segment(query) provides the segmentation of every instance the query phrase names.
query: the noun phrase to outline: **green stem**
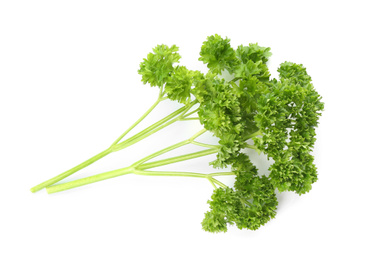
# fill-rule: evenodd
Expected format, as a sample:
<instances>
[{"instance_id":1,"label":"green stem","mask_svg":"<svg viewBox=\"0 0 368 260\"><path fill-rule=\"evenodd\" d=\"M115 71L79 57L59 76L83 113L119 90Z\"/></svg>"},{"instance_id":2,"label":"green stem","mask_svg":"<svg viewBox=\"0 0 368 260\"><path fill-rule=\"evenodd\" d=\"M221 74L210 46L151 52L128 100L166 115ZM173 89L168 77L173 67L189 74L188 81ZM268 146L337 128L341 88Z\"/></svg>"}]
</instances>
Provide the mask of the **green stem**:
<instances>
[{"instance_id":1,"label":"green stem","mask_svg":"<svg viewBox=\"0 0 368 260\"><path fill-rule=\"evenodd\" d=\"M140 165L147 161L156 157L162 154L166 153L170 151L178 148L188 144L191 142L187 140L186 140L184 141L183 141L168 147L154 153L141 159L133 164L132 166L135 167Z\"/></svg>"},{"instance_id":2,"label":"green stem","mask_svg":"<svg viewBox=\"0 0 368 260\"><path fill-rule=\"evenodd\" d=\"M170 125L177 121L178 121L182 120L183 116L191 107L197 103L197 101L192 101L189 106L184 106L169 115L162 119L158 121L149 127L145 129L121 143L115 145L113 148L114 151L118 151L122 149L126 148L144 139L149 136Z\"/></svg>"},{"instance_id":3,"label":"green stem","mask_svg":"<svg viewBox=\"0 0 368 260\"><path fill-rule=\"evenodd\" d=\"M135 167L141 165L145 162L149 160L159 156L170 151L181 147L191 143L195 143L194 139L198 137L207 131L206 129L202 129L187 140L182 141L171 146L165 148L143 158L132 165L132 167ZM213 148L210 144L211 148ZM205 144L204 144L202 145L207 145Z\"/></svg>"},{"instance_id":4,"label":"green stem","mask_svg":"<svg viewBox=\"0 0 368 260\"><path fill-rule=\"evenodd\" d=\"M208 178L209 181L214 188L215 189L217 189L217 187L214 182L214 179L212 178Z\"/></svg>"},{"instance_id":5,"label":"green stem","mask_svg":"<svg viewBox=\"0 0 368 260\"><path fill-rule=\"evenodd\" d=\"M216 172L218 173L214 173L208 174L213 177L214 176L224 176L235 175L235 173L233 172Z\"/></svg>"},{"instance_id":6,"label":"green stem","mask_svg":"<svg viewBox=\"0 0 368 260\"><path fill-rule=\"evenodd\" d=\"M167 171L147 171L135 170L133 173L137 175L154 176L167 176L184 177L188 177L205 178L209 180L212 185L216 188L218 188L213 184L215 183L224 188L228 187L227 186L221 182L213 178L213 176L234 175L234 173L230 174L225 173L223 174L219 173L209 174L197 173L191 172L187 172Z\"/></svg>"},{"instance_id":7,"label":"green stem","mask_svg":"<svg viewBox=\"0 0 368 260\"><path fill-rule=\"evenodd\" d=\"M215 184L217 184L223 188L227 188L227 186L221 182L213 178L212 179Z\"/></svg>"},{"instance_id":8,"label":"green stem","mask_svg":"<svg viewBox=\"0 0 368 260\"><path fill-rule=\"evenodd\" d=\"M166 123L170 120L171 120L181 114L186 110L186 107L181 107L181 108L177 110L169 115L163 118L150 126L131 137L122 142L117 144L113 147L114 151L118 151L122 149L126 148L135 143L149 136L167 126L174 122L178 121L178 119L173 121L169 124Z\"/></svg>"},{"instance_id":9,"label":"green stem","mask_svg":"<svg viewBox=\"0 0 368 260\"><path fill-rule=\"evenodd\" d=\"M194 117L196 118L192 117L194 118L184 118L181 120L185 121L194 120L199 120L199 117Z\"/></svg>"},{"instance_id":10,"label":"green stem","mask_svg":"<svg viewBox=\"0 0 368 260\"><path fill-rule=\"evenodd\" d=\"M66 190L103 180L112 178L130 173L135 173L136 171L141 172L147 169L165 165L177 162L191 159L196 158L215 153L218 149L209 149L200 152L189 154L184 155L150 163L143 164L136 167L132 167L132 166L120 169L99 174L92 176L61 184L47 187L47 192L52 193ZM218 184L215 180L213 181Z\"/></svg>"},{"instance_id":11,"label":"green stem","mask_svg":"<svg viewBox=\"0 0 368 260\"><path fill-rule=\"evenodd\" d=\"M113 142L111 146L113 146L118 143L119 143L122 138L123 138L135 127L152 112L152 110L163 100L162 96L163 97L162 93L162 89L161 87L159 96L155 103L142 115L136 122L132 125L118 138Z\"/></svg>"},{"instance_id":12,"label":"green stem","mask_svg":"<svg viewBox=\"0 0 368 260\"><path fill-rule=\"evenodd\" d=\"M173 119L165 124L162 125L153 130L142 135L140 135L132 139L133 140L128 139L129 142L121 143L115 148L114 147L114 151L118 151L122 149L126 148L140 141L157 132L164 128L165 128L174 123L181 120L180 116L178 117Z\"/></svg>"},{"instance_id":13,"label":"green stem","mask_svg":"<svg viewBox=\"0 0 368 260\"><path fill-rule=\"evenodd\" d=\"M134 174L140 175L151 176L168 176L187 177L192 177L203 178L207 178L207 174L198 173L188 172L167 171L148 171L140 170L136 170L135 169Z\"/></svg>"},{"instance_id":14,"label":"green stem","mask_svg":"<svg viewBox=\"0 0 368 260\"><path fill-rule=\"evenodd\" d=\"M54 177L31 188L31 192L36 192L44 188L56 183L65 178L82 169L86 167L96 161L102 158L111 153L111 149L109 148L98 154L94 156L82 163L74 167L69 170L62 173Z\"/></svg>"},{"instance_id":15,"label":"green stem","mask_svg":"<svg viewBox=\"0 0 368 260\"><path fill-rule=\"evenodd\" d=\"M203 129L199 131L195 134L189 139L190 142L194 141L194 140L206 132L208 131L205 129Z\"/></svg>"},{"instance_id":16,"label":"green stem","mask_svg":"<svg viewBox=\"0 0 368 260\"><path fill-rule=\"evenodd\" d=\"M67 190L70 189L93 183L107 179L112 178L123 175L124 175L135 172L132 168L129 167L107 172L99 174L69 182L52 186L50 186L46 187L46 189L49 194Z\"/></svg>"},{"instance_id":17,"label":"green stem","mask_svg":"<svg viewBox=\"0 0 368 260\"><path fill-rule=\"evenodd\" d=\"M244 138L246 139L244 140L247 140L251 138L255 137L259 135L263 135L262 134L261 130L259 130L251 134L250 134Z\"/></svg>"},{"instance_id":18,"label":"green stem","mask_svg":"<svg viewBox=\"0 0 368 260\"><path fill-rule=\"evenodd\" d=\"M109 148L78 165L69 170L58 175L31 188L31 192L36 192L40 190L56 183L60 181L78 171L88 166L98 160L113 152L120 150L140 141L156 132L173 123L181 119L182 115L184 115L191 107L197 103L197 101L192 101L188 107L184 106L150 126L128 139L120 143L118 143L121 139L143 119L143 117L130 127L131 129L123 133ZM148 110L147 116L157 104L157 100L154 105ZM166 122L176 117L178 117L168 123ZM160 99L163 100L161 92L160 94Z\"/></svg>"},{"instance_id":19,"label":"green stem","mask_svg":"<svg viewBox=\"0 0 368 260\"><path fill-rule=\"evenodd\" d=\"M66 183L47 187L47 191L49 194L59 192L89 184L123 175L129 174L133 174L147 176L166 176L185 177L189 177L204 178L208 179L213 186L217 188L214 184L215 183L224 188L228 187L221 182L213 178L214 174L208 174L189 172L165 171L153 171L137 170L132 167L127 167L120 169L111 171L84 178ZM221 173L216 173L216 176L221 176ZM229 175L228 173L223 175Z\"/></svg>"},{"instance_id":20,"label":"green stem","mask_svg":"<svg viewBox=\"0 0 368 260\"><path fill-rule=\"evenodd\" d=\"M245 147L252 149L254 149L259 155L261 153L261 149L260 151L256 146L248 144L245 144Z\"/></svg>"},{"instance_id":21,"label":"green stem","mask_svg":"<svg viewBox=\"0 0 368 260\"><path fill-rule=\"evenodd\" d=\"M192 111L187 114L184 115L184 117L187 117L199 111L199 108L196 109Z\"/></svg>"},{"instance_id":22,"label":"green stem","mask_svg":"<svg viewBox=\"0 0 368 260\"><path fill-rule=\"evenodd\" d=\"M191 143L198 146L210 148L218 148L221 146L219 145L213 145L199 142L193 141Z\"/></svg>"},{"instance_id":23,"label":"green stem","mask_svg":"<svg viewBox=\"0 0 368 260\"><path fill-rule=\"evenodd\" d=\"M142 170L158 167L162 166L192 159L197 158L216 153L218 152L218 149L208 149L201 151L183 155L178 156L165 159L147 163L145 163L139 166L137 166L137 169Z\"/></svg>"},{"instance_id":24,"label":"green stem","mask_svg":"<svg viewBox=\"0 0 368 260\"><path fill-rule=\"evenodd\" d=\"M136 170L135 169L134 174L138 175L153 176L166 176L185 177L189 177L204 178L208 179L215 189L218 188L213 184L215 183L224 188L228 187L227 186L221 182L217 180L212 177L214 175L210 174L207 174L190 172L186 172L168 171L144 171ZM219 172L216 176L221 176ZM231 175L229 174L224 174L227 175Z\"/></svg>"},{"instance_id":25,"label":"green stem","mask_svg":"<svg viewBox=\"0 0 368 260\"><path fill-rule=\"evenodd\" d=\"M212 154L218 151L218 146L201 143L193 141L208 130L204 129L198 132L188 139L163 149L141 159L129 167L96 175L70 182L58 185L55 185L47 188L48 193L52 193L73 188L103 180L130 173L134 173L142 175L147 174L152 174L154 173L143 170L191 159L207 155ZM152 125L151 127L147 128L134 136L119 144L118 143L124 136L118 138L109 149L109 152L120 150L129 146L166 127L179 120L183 120L187 116L195 112L194 111L185 115L185 114L197 101L191 103L191 105L178 110L171 114L169 119L165 118ZM144 164L146 161L190 143L201 146L212 148L203 151L170 158L154 162ZM193 173L178 173L170 172L173 174L178 174L176 176L206 177L208 175ZM211 184L215 183L221 186L225 185L211 177ZM167 172L155 172L154 174L169 174ZM178 116L170 121L167 121L176 116Z\"/></svg>"}]
</instances>

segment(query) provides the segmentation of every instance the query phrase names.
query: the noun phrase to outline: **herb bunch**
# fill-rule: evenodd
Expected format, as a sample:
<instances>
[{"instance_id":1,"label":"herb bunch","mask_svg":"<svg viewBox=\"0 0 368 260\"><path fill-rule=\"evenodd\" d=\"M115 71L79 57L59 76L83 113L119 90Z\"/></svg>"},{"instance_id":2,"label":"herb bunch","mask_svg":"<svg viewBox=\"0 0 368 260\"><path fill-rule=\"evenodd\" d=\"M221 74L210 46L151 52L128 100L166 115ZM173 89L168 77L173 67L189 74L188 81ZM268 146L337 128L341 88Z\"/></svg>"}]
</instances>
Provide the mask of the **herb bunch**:
<instances>
[{"instance_id":1,"label":"herb bunch","mask_svg":"<svg viewBox=\"0 0 368 260\"><path fill-rule=\"evenodd\" d=\"M32 193L46 188L49 193L57 192L127 174L155 176L176 176L206 178L214 187L213 194L208 202L210 207L202 222L203 229L210 232L226 232L229 225L235 225L240 229L256 230L275 216L278 203L275 191L293 191L300 195L310 191L313 183L317 181L317 171L312 153L318 121L324 106L319 95L313 87L311 78L302 65L289 62L282 63L278 69L279 79L272 79L266 63L271 55L270 48L262 47L257 44L241 45L235 50L231 47L229 39L214 35L208 37L201 47L199 60L206 64L209 70L205 73L190 70L184 66L178 65L180 57L177 46L157 45L141 63L138 72L142 77L143 82L159 89L159 97L153 105L107 149L86 161L63 173L32 188ZM184 120L197 120L203 125L203 129L182 141L147 156L127 167L60 184L56 183L83 168L109 154L126 148L146 138L172 124ZM192 172L158 171L149 171L153 168L204 156L216 153L216 160L209 162L215 169L226 168L230 171L219 171L209 174ZM167 99L181 103L182 107L129 138L124 137L133 129L161 102ZM269 170L269 176L261 175L251 161L244 148L249 148L265 154L274 161ZM185 145L196 145L206 148L201 151L160 160L152 161L156 157ZM205 132L210 132L219 139L216 145L199 142L195 140ZM216 176L235 175L235 184L230 188L215 178ZM225 72L230 75L230 79L226 79L222 76Z\"/></svg>"}]
</instances>

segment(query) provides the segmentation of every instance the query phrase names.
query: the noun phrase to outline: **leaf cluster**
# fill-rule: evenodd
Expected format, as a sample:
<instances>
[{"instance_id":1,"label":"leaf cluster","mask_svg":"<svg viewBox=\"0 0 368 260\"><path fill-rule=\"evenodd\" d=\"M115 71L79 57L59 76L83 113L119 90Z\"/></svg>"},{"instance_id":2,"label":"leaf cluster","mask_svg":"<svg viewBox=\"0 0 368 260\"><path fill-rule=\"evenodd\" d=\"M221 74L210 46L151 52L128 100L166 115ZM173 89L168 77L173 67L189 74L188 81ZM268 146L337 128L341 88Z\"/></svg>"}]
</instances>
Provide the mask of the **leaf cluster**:
<instances>
[{"instance_id":1,"label":"leaf cluster","mask_svg":"<svg viewBox=\"0 0 368 260\"><path fill-rule=\"evenodd\" d=\"M179 61L181 57L177 52L180 49L175 45L169 47L166 45L159 45L153 49L153 53L149 53L140 65L138 72L142 77L142 82L148 83L152 86L164 88L164 92L169 99L180 102L180 103L189 104L191 100L191 88L195 79L202 74L198 71L192 71L183 66L176 65Z\"/></svg>"},{"instance_id":2,"label":"leaf cluster","mask_svg":"<svg viewBox=\"0 0 368 260\"><path fill-rule=\"evenodd\" d=\"M260 46L256 43L245 46L241 45L235 50L231 47L229 39L214 35L208 37L201 47L199 60L205 63L209 70L206 74L196 71L192 71L183 66L174 66L180 59L177 46L158 45L141 64L139 72L142 76L142 81L153 86L164 87L164 92L168 98L186 104L194 99L199 103L198 114L200 123L215 136L219 138L219 148L216 160L210 163L216 168L230 167L236 176L234 188L216 188L210 200L210 211L206 213L202 224L204 229L211 232L227 231L227 224L236 224L238 228L257 229L275 216L277 201L274 190L293 191L299 194L307 193L317 179L317 171L312 153L318 121L324 106L319 95L314 88L311 79L303 65L290 62L283 62L278 69L279 79L272 79L267 64L271 55L270 48ZM269 168L269 177L259 175L256 169L245 152L245 147L252 147L275 161ZM224 72L231 76L225 80ZM249 141L254 140L254 147Z\"/></svg>"},{"instance_id":3,"label":"leaf cluster","mask_svg":"<svg viewBox=\"0 0 368 260\"><path fill-rule=\"evenodd\" d=\"M311 188L311 185L317 180L317 171L316 167L313 163L314 158L311 154L315 141L315 129L318 124L318 120L324 105L321 101L321 97L315 90L311 82L311 78L307 73L305 67L294 63L286 62L281 64L278 70L280 74L280 81L274 83L268 92L259 99L258 110L255 120L263 135L254 139L256 146L263 152L274 159L275 163L270 168L270 176L272 181L279 191L294 191L299 194L307 193Z\"/></svg>"},{"instance_id":4,"label":"leaf cluster","mask_svg":"<svg viewBox=\"0 0 368 260\"><path fill-rule=\"evenodd\" d=\"M174 70L174 63L178 63L181 57L177 52L180 49L175 45L169 47L166 45L158 45L153 49L153 53L149 53L146 59L140 64L140 68L138 71L139 74L142 75L142 81L145 83L149 83L153 86L161 87L166 83L168 78L170 77Z\"/></svg>"},{"instance_id":5,"label":"leaf cluster","mask_svg":"<svg viewBox=\"0 0 368 260\"><path fill-rule=\"evenodd\" d=\"M258 130L254 117L257 113L257 105L259 97L268 91L268 87L270 74L267 66L265 63L271 55L270 48L261 47L257 44L241 45L235 52L231 47L228 39L222 39L220 36L216 35L207 38L202 47L199 60L206 62L210 71L205 78L195 84L194 94L201 104L199 115L201 123L216 136L220 139L219 143L221 147L216 160L211 163L214 167L221 168L231 165L231 161L234 160L242 149L246 147L250 135ZM227 81L221 78L221 73L225 70L233 76L233 80Z\"/></svg>"},{"instance_id":6,"label":"leaf cluster","mask_svg":"<svg viewBox=\"0 0 368 260\"><path fill-rule=\"evenodd\" d=\"M276 196L274 187L267 176L258 176L256 167L250 161L248 156L242 153L238 156L237 160L233 162L233 170L236 175L236 179L234 188L219 188L215 189L209 203L211 210L205 213L205 217L202 223L203 229L210 232L226 232L228 224L231 225L235 224L240 229L244 229L255 230L266 223L276 215L276 210L278 203Z\"/></svg>"}]
</instances>

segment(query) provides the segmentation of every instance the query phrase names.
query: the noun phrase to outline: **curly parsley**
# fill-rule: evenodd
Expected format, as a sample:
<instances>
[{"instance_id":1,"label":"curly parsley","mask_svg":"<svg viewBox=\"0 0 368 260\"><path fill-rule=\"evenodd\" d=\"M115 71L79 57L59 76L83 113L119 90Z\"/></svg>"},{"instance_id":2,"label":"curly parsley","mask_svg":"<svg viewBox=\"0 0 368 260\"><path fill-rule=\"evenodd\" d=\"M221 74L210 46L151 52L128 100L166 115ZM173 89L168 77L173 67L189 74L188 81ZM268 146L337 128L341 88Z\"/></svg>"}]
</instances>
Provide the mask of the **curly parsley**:
<instances>
[{"instance_id":1,"label":"curly parsley","mask_svg":"<svg viewBox=\"0 0 368 260\"><path fill-rule=\"evenodd\" d=\"M106 179L128 174L155 176L176 176L206 178L214 188L213 194L208 202L210 207L202 222L203 229L210 232L226 232L229 225L235 225L240 229L256 230L275 217L278 203L275 191L292 191L301 195L311 190L313 183L317 181L317 171L312 153L316 134L315 130L324 105L303 65L290 62L283 62L278 69L279 79L272 79L266 63L271 56L270 48L262 47L257 44L241 45L235 50L231 47L229 39L214 35L208 37L201 47L199 60L206 64L209 71L205 73L190 70L184 66L178 65L180 58L177 46L157 45L141 63L138 72L142 77L143 83L159 88L159 96L154 104L108 148L90 159L63 173L32 188L32 193L44 188L50 193L66 190ZM203 125L203 129L192 136L147 156L127 167L60 184L54 184L107 155L128 147L146 138L176 122L186 120L197 120ZM217 154L216 160L209 163L215 168L228 168L228 172L216 172L209 174L195 172L153 171L148 170L156 167L205 156L210 154ZM124 138L165 98L181 103L182 107L129 138ZM251 161L244 148L249 148L265 154L274 161L269 170L269 176L261 175ZM196 145L206 148L201 151L160 160L150 161L159 156L185 145ZM219 139L216 145L199 142L195 140L205 132L210 132ZM229 188L215 177L226 175L235 176L235 185ZM230 80L225 79L222 75L226 71L230 76Z\"/></svg>"}]
</instances>

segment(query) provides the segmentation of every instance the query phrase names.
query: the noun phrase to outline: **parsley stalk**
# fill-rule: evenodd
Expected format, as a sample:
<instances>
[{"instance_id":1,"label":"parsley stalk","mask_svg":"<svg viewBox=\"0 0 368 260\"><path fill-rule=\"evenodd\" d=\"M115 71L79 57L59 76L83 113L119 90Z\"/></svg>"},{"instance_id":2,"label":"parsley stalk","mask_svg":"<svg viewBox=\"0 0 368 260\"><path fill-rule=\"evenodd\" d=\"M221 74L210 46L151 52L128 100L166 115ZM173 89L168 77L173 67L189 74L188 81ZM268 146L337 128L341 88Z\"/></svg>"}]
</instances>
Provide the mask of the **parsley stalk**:
<instances>
[{"instance_id":1,"label":"parsley stalk","mask_svg":"<svg viewBox=\"0 0 368 260\"><path fill-rule=\"evenodd\" d=\"M128 174L132 174L154 176L176 176L189 177L210 178L211 181L221 186L224 186L220 182L214 179L213 176L230 175L235 175L232 173L223 173L207 174L184 172L145 171L148 169L166 165L178 162L192 159L216 153L220 150L218 145L205 144L193 141L208 130L203 129L195 134L190 138L168 147L160 150L145 157L132 164L131 166L103 173L88 177L58 185L50 186L46 188L48 193L54 193L74 188L119 176ZM152 159L175 149L176 149L189 144L210 147L209 149L203 150L198 152L186 154L161 160L153 162L147 163L146 162Z\"/></svg>"},{"instance_id":2,"label":"parsley stalk","mask_svg":"<svg viewBox=\"0 0 368 260\"><path fill-rule=\"evenodd\" d=\"M124 141L120 142L123 137L124 137L136 126L161 102L166 99L160 91L159 97L156 101L133 125L126 130L119 138L114 141L110 147L78 165L54 177L35 186L31 188L31 192L36 192L54 184L60 181L106 156L111 153L117 151L124 149L142 140L177 121L182 120L193 113L186 115L184 114L198 102L194 101L189 104L178 109L172 113L165 117L143 130L129 138Z\"/></svg>"}]
</instances>

